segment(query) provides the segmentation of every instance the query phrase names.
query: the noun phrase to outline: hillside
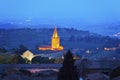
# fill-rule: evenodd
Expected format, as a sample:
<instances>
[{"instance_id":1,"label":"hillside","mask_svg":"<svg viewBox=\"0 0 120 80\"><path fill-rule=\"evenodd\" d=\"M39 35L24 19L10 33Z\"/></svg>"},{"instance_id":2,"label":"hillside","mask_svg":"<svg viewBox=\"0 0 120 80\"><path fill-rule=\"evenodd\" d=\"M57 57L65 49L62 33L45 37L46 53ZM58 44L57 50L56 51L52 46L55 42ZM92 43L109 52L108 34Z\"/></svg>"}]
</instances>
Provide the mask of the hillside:
<instances>
[{"instance_id":1,"label":"hillside","mask_svg":"<svg viewBox=\"0 0 120 80\"><path fill-rule=\"evenodd\" d=\"M53 28L47 28L33 29L27 28L24 28L20 29L0 29L0 47L4 47L8 49L15 48L19 47L20 44L22 44L29 48L30 49L34 49L39 46L48 45L52 44L51 43L51 37L53 33ZM112 47L113 46L118 46L118 45L120 42L120 40L116 38L112 38L104 36L103 36L85 31L78 30L71 28L72 29L66 28L58 28L58 33L61 39L61 46L62 44L65 48L65 49L82 48L92 48L101 47L99 48L106 46Z\"/></svg>"}]
</instances>

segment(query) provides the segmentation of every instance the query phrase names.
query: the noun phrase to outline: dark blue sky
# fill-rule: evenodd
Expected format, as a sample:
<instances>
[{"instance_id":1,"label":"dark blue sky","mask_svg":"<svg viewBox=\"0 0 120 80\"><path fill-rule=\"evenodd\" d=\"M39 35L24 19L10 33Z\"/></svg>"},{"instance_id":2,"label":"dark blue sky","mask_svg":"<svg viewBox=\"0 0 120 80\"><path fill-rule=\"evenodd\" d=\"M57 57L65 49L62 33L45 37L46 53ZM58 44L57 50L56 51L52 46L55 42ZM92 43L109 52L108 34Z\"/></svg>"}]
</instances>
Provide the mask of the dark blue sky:
<instances>
[{"instance_id":1,"label":"dark blue sky","mask_svg":"<svg viewBox=\"0 0 120 80\"><path fill-rule=\"evenodd\" d=\"M120 0L0 0L0 18L1 20L10 19L8 20L15 19L34 19L39 20L44 23L57 23L57 22L61 23L61 24L65 22L66 23L70 23L74 21L75 23L75 21L79 23L79 22L88 23L88 24L93 23L98 23L111 22L120 21Z\"/></svg>"}]
</instances>

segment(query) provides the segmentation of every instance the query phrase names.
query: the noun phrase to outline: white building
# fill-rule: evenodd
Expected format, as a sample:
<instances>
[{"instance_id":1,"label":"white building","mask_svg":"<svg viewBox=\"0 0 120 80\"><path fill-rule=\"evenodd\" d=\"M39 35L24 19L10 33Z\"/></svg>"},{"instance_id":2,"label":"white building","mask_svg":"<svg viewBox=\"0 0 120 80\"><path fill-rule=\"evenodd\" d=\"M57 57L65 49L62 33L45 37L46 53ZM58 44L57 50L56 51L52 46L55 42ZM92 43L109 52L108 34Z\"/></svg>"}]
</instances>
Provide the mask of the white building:
<instances>
[{"instance_id":1,"label":"white building","mask_svg":"<svg viewBox=\"0 0 120 80\"><path fill-rule=\"evenodd\" d=\"M31 61L34 56L34 54L30 51L28 50L24 52L22 56L21 54L22 57L27 59Z\"/></svg>"}]
</instances>

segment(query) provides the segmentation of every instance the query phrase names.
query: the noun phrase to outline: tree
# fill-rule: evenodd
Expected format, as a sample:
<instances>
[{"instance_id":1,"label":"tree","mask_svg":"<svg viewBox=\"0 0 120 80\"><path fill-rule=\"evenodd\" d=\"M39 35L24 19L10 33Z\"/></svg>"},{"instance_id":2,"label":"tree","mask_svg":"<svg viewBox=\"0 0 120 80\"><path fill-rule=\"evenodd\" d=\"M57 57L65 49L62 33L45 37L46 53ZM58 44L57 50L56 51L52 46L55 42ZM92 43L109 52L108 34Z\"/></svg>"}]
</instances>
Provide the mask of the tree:
<instances>
[{"instance_id":1,"label":"tree","mask_svg":"<svg viewBox=\"0 0 120 80\"><path fill-rule=\"evenodd\" d=\"M63 63L63 65L59 71L58 76L58 80L79 80L79 77L76 66L74 66L75 59L74 61L73 56L71 52L69 51L68 51L65 56Z\"/></svg>"},{"instance_id":2,"label":"tree","mask_svg":"<svg viewBox=\"0 0 120 80\"><path fill-rule=\"evenodd\" d=\"M5 53L1 53L0 56L0 64L10 64L12 59L12 56Z\"/></svg>"},{"instance_id":3,"label":"tree","mask_svg":"<svg viewBox=\"0 0 120 80\"><path fill-rule=\"evenodd\" d=\"M22 64L26 63L26 60L21 57L20 55L14 54L13 58L12 59L12 63L18 64Z\"/></svg>"},{"instance_id":4,"label":"tree","mask_svg":"<svg viewBox=\"0 0 120 80\"><path fill-rule=\"evenodd\" d=\"M31 62L32 64L36 64L39 63L40 65L41 61L41 56L37 56L33 58Z\"/></svg>"},{"instance_id":5,"label":"tree","mask_svg":"<svg viewBox=\"0 0 120 80\"><path fill-rule=\"evenodd\" d=\"M36 64L39 63L37 64L44 63L45 64L50 63L54 63L56 61L54 59L50 59L47 57L45 57L37 56L33 58L31 62L33 63L31 64Z\"/></svg>"},{"instance_id":6,"label":"tree","mask_svg":"<svg viewBox=\"0 0 120 80\"><path fill-rule=\"evenodd\" d=\"M42 57L41 59L41 63L47 64L48 63L53 63L50 61L52 60L47 57Z\"/></svg>"},{"instance_id":7,"label":"tree","mask_svg":"<svg viewBox=\"0 0 120 80\"><path fill-rule=\"evenodd\" d=\"M63 60L65 59L60 58L56 58L54 62L55 63L59 64L63 63Z\"/></svg>"},{"instance_id":8,"label":"tree","mask_svg":"<svg viewBox=\"0 0 120 80\"><path fill-rule=\"evenodd\" d=\"M4 48L0 48L0 52L5 53L8 51Z\"/></svg>"},{"instance_id":9,"label":"tree","mask_svg":"<svg viewBox=\"0 0 120 80\"><path fill-rule=\"evenodd\" d=\"M120 66L116 67L118 68L113 69L111 73L110 74L110 80L111 80L120 76ZM116 80L117 80L117 79L116 78Z\"/></svg>"},{"instance_id":10,"label":"tree","mask_svg":"<svg viewBox=\"0 0 120 80\"><path fill-rule=\"evenodd\" d=\"M24 51L28 50L26 46L25 48L25 46L21 44L19 47L20 48L16 50L15 53L20 55L24 53L22 52L26 52Z\"/></svg>"}]
</instances>

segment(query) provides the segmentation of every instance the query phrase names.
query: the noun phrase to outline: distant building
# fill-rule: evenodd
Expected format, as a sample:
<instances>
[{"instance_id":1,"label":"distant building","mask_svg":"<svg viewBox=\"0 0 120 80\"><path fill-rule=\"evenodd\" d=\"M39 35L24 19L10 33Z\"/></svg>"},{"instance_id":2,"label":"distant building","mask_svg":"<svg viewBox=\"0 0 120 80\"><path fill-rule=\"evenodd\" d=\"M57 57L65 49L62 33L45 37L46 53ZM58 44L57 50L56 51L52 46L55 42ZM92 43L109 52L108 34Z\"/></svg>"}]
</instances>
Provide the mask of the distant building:
<instances>
[{"instance_id":1,"label":"distant building","mask_svg":"<svg viewBox=\"0 0 120 80\"><path fill-rule=\"evenodd\" d=\"M34 56L34 54L30 51L28 50L24 52L23 55L21 55L25 60L25 58L28 59L30 62Z\"/></svg>"},{"instance_id":2,"label":"distant building","mask_svg":"<svg viewBox=\"0 0 120 80\"><path fill-rule=\"evenodd\" d=\"M60 46L60 37L58 35L56 27L55 26L54 31L51 42L51 46L43 46L38 49L40 50L63 50L64 49L63 46Z\"/></svg>"}]
</instances>

